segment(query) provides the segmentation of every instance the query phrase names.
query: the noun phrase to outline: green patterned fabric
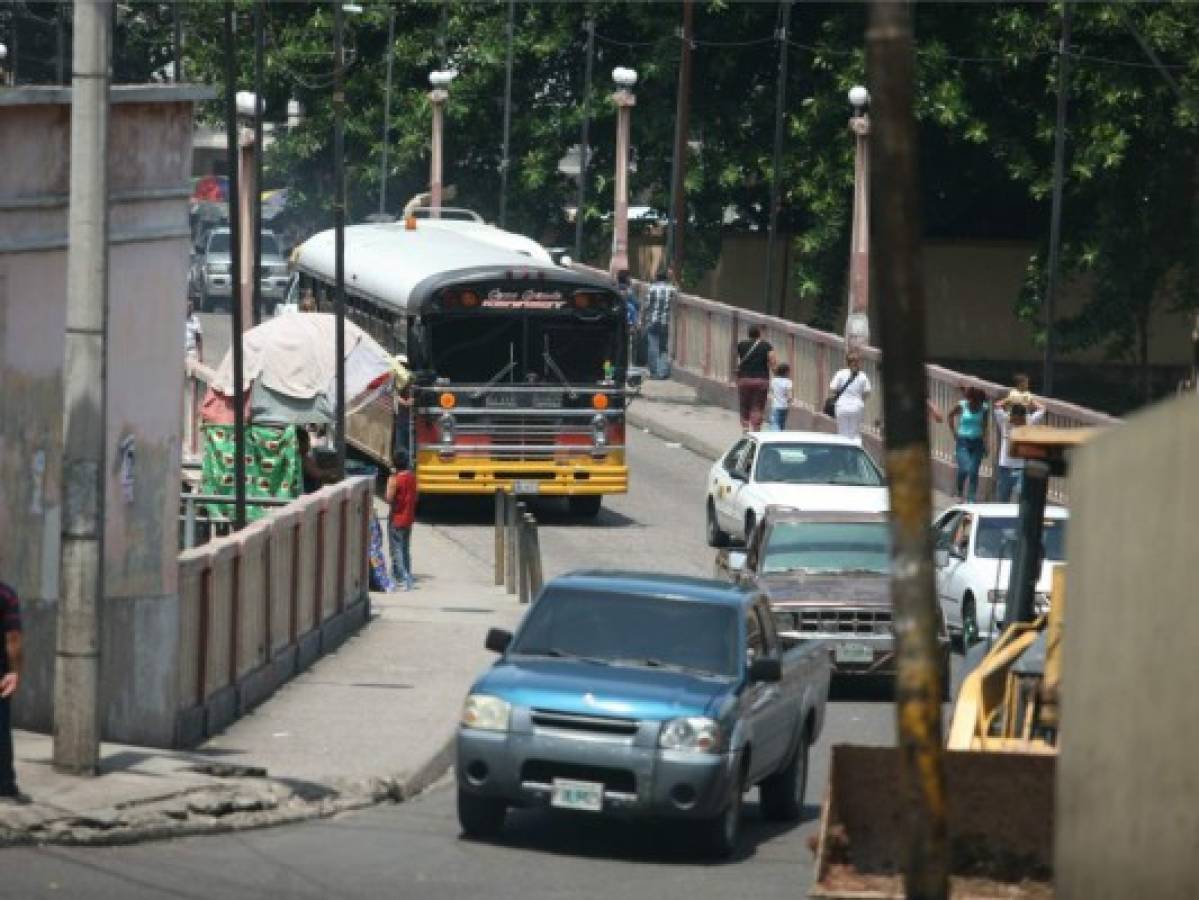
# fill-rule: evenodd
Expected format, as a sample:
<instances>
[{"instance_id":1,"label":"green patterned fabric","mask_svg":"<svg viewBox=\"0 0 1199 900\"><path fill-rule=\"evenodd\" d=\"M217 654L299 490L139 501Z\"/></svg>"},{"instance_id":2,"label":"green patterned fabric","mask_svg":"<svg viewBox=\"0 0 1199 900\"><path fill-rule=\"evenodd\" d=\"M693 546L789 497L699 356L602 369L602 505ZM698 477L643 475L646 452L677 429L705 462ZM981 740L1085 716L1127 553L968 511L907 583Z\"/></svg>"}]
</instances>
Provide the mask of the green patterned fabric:
<instances>
[{"instance_id":1,"label":"green patterned fabric","mask_svg":"<svg viewBox=\"0 0 1199 900\"><path fill-rule=\"evenodd\" d=\"M279 427L262 425L249 425L246 430L246 495L248 499L260 497L292 498L300 495L302 488L302 470L294 426ZM201 489L203 495L232 497L234 493L235 430L233 425L202 425L203 447ZM209 504L209 516L233 518L233 504ZM256 520L272 508L247 503L247 521Z\"/></svg>"}]
</instances>

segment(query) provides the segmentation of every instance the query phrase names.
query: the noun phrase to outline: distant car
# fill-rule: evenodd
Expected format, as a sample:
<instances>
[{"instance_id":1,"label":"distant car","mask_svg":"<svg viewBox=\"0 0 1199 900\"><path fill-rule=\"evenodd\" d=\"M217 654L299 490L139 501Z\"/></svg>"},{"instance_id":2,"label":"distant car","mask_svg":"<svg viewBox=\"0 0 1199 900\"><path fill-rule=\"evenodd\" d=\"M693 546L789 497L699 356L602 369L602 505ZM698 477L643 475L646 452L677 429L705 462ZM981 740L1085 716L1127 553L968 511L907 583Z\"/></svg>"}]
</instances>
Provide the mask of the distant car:
<instances>
[{"instance_id":1,"label":"distant car","mask_svg":"<svg viewBox=\"0 0 1199 900\"><path fill-rule=\"evenodd\" d=\"M200 251L194 258L189 276L189 293L196 298L202 311L211 311L216 301L228 304L232 301L234 280L230 248L231 232L227 227L213 228L203 240ZM269 311L285 297L289 281L288 265L281 253L279 243L273 232L264 230L261 235L261 296Z\"/></svg>"},{"instance_id":2,"label":"distant car","mask_svg":"<svg viewBox=\"0 0 1199 900\"><path fill-rule=\"evenodd\" d=\"M889 498L882 471L859 443L844 437L815 432L787 431L752 433L741 437L711 468L708 480L706 506L707 540L712 547L726 546L731 539L746 540L762 517L768 505L775 504L805 510L859 512L887 512Z\"/></svg>"},{"instance_id":3,"label":"distant car","mask_svg":"<svg viewBox=\"0 0 1199 900\"><path fill-rule=\"evenodd\" d=\"M718 550L716 565L717 576L766 594L781 635L804 641L821 641L829 650L833 677L847 682L866 676L894 677L896 667L894 623L890 576L891 538L888 513L807 512L771 505L753 533L746 550ZM944 699L950 699L950 640L942 617L939 630Z\"/></svg>"},{"instance_id":4,"label":"distant car","mask_svg":"<svg viewBox=\"0 0 1199 900\"><path fill-rule=\"evenodd\" d=\"M759 785L762 811L767 818L797 821L803 807L809 748L821 732L828 689L828 651L819 643L787 642L778 635L764 596L720 582L689 577L606 572L579 572L550 581L514 635L492 629L486 645L503 656L475 682L464 704L457 739L458 817L465 835L491 837L502 831L508 807L541 805L588 814L648 817L695 827L706 852L725 857L737 849L743 794Z\"/></svg>"},{"instance_id":5,"label":"distant car","mask_svg":"<svg viewBox=\"0 0 1199 900\"><path fill-rule=\"evenodd\" d=\"M977 503L955 505L939 514L934 522L936 554L936 581L938 596L949 631L958 649L963 651L979 639L998 635L1005 610L1011 563L1017 541L1019 513L1019 504ZM1065 561L1065 536L1069 514L1065 507L1046 507L1043 540L1044 560L1036 586L1034 604L1039 612L1048 608L1053 569Z\"/></svg>"}]
</instances>

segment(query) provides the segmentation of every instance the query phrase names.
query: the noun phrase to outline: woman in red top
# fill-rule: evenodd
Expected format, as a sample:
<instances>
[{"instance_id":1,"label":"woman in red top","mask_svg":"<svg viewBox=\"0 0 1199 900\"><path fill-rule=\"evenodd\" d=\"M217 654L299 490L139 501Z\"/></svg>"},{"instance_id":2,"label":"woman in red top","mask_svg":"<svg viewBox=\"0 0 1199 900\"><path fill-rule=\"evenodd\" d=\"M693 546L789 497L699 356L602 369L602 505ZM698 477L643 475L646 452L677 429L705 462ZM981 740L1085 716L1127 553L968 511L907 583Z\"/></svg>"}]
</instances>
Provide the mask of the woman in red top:
<instances>
[{"instance_id":1,"label":"woman in red top","mask_svg":"<svg viewBox=\"0 0 1199 900\"><path fill-rule=\"evenodd\" d=\"M390 507L389 538L393 576L399 582L403 584L404 590L413 590L413 581L410 548L411 536L418 496L417 482L409 466L409 457L406 451L398 449L393 456L394 473L388 480L385 497Z\"/></svg>"}]
</instances>

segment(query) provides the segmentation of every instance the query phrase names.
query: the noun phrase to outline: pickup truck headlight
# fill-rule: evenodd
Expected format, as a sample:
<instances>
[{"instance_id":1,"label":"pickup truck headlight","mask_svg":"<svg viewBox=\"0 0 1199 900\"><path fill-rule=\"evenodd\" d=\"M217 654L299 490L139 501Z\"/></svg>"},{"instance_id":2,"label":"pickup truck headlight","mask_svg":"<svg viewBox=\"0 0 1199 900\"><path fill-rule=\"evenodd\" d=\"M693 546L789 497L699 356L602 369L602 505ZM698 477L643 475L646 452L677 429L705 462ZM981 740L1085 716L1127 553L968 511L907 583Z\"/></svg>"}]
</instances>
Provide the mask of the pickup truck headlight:
<instances>
[{"instance_id":1,"label":"pickup truck headlight","mask_svg":"<svg viewBox=\"0 0 1199 900\"><path fill-rule=\"evenodd\" d=\"M511 712L511 704L499 698L487 695L474 694L468 696L463 706L460 721L462 726L481 730L496 731L508 731Z\"/></svg>"},{"instance_id":2,"label":"pickup truck headlight","mask_svg":"<svg viewBox=\"0 0 1199 900\"><path fill-rule=\"evenodd\" d=\"M684 717L667 721L662 728L659 738L659 745L662 749L703 753L720 753L723 748L723 735L719 725L714 720L704 717Z\"/></svg>"},{"instance_id":3,"label":"pickup truck headlight","mask_svg":"<svg viewBox=\"0 0 1199 900\"><path fill-rule=\"evenodd\" d=\"M228 274L230 270L230 263L207 263L205 267L206 271L210 274Z\"/></svg>"}]
</instances>

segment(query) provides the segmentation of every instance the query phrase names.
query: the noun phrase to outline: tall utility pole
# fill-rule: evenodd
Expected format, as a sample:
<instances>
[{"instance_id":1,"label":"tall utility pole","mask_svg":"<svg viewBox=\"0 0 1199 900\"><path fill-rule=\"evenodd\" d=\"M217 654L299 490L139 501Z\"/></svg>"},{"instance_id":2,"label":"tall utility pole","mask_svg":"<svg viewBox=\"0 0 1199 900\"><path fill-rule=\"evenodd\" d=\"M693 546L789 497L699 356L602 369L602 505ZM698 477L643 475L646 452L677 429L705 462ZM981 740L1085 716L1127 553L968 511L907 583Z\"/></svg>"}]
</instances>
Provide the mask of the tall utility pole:
<instances>
[{"instance_id":1,"label":"tall utility pole","mask_svg":"<svg viewBox=\"0 0 1199 900\"><path fill-rule=\"evenodd\" d=\"M618 277L621 272L627 272L629 266L628 245L628 213L629 201L628 176L631 141L631 110L636 101L633 89L638 76L635 70L623 67L616 67L612 74L618 89L610 96L617 108L616 154L615 164L613 234L609 271L613 277Z\"/></svg>"},{"instance_id":2,"label":"tall utility pole","mask_svg":"<svg viewBox=\"0 0 1199 900\"><path fill-rule=\"evenodd\" d=\"M849 268L849 285L848 308L845 330L846 349L860 349L870 343L869 305L870 293L870 164L869 143L870 125L868 112L869 93L865 87L856 84L847 94L854 111L848 123L855 140L855 168Z\"/></svg>"},{"instance_id":3,"label":"tall utility pole","mask_svg":"<svg viewBox=\"0 0 1199 900\"><path fill-rule=\"evenodd\" d=\"M1045 337L1042 394L1049 395L1053 392L1054 343L1056 294L1058 287L1058 275L1064 168L1065 134L1067 114L1069 50L1071 19L1071 5L1068 1L1063 3L1061 32L1059 47L1052 203L1051 212L1047 279L1044 309Z\"/></svg>"},{"instance_id":4,"label":"tall utility pole","mask_svg":"<svg viewBox=\"0 0 1199 900\"><path fill-rule=\"evenodd\" d=\"M265 0L256 0L253 13L254 41L254 95L256 104L253 129L254 153L253 193L251 199L253 237L252 294L253 322L257 324L261 322L264 315L261 292L262 270L262 188L263 158L265 154L263 143L263 120L264 114L262 88L263 76Z\"/></svg>"},{"instance_id":5,"label":"tall utility pole","mask_svg":"<svg viewBox=\"0 0 1199 900\"><path fill-rule=\"evenodd\" d=\"M949 854L942 742L940 650L938 644L938 604L934 586L931 532L931 464L926 412L925 303L922 280L917 135L913 103L914 62L910 4L872 0L867 33L867 61L870 83L875 89L872 149L874 170L887 173L873 192L875 271L885 303L881 307L886 469L889 474L892 545L891 581L897 654L896 703L902 809L906 810L904 869L905 892L909 900L944 900L948 895Z\"/></svg>"},{"instance_id":6,"label":"tall utility pole","mask_svg":"<svg viewBox=\"0 0 1199 900\"><path fill-rule=\"evenodd\" d=\"M771 313L774 301L774 248L776 241L777 223L780 204L780 172L786 108L786 91L788 60L788 39L792 0L781 0L781 26L778 33L779 51L778 83L776 89L776 113L771 184L771 192L766 260L764 301L763 308L767 315ZM785 303L780 302L778 313L783 315Z\"/></svg>"},{"instance_id":7,"label":"tall utility pole","mask_svg":"<svg viewBox=\"0 0 1199 900\"><path fill-rule=\"evenodd\" d=\"M98 765L100 734L99 695L100 620L104 586L104 537L107 442L106 363L108 276L108 106L112 2L108 0L75 0L74 21L66 320L65 326L60 597L58 602L54 694L54 767L73 774L95 774Z\"/></svg>"},{"instance_id":8,"label":"tall utility pole","mask_svg":"<svg viewBox=\"0 0 1199 900\"><path fill-rule=\"evenodd\" d=\"M390 119L395 37L395 2L389 2L388 33L386 56L384 103L384 116L380 170L379 214L384 215L386 211L388 172L388 155L390 135Z\"/></svg>"},{"instance_id":9,"label":"tall utility pole","mask_svg":"<svg viewBox=\"0 0 1199 900\"><path fill-rule=\"evenodd\" d=\"M172 3L173 21L173 42L172 47L174 64L173 81L178 83L184 80L183 54L182 2Z\"/></svg>"},{"instance_id":10,"label":"tall utility pole","mask_svg":"<svg viewBox=\"0 0 1199 900\"><path fill-rule=\"evenodd\" d=\"M336 396L335 440L337 457L337 472L343 475L346 456L345 331L345 241L346 193L344 165L344 10L340 0L334 0L334 62L333 85L335 199L334 204L335 250L335 334Z\"/></svg>"},{"instance_id":11,"label":"tall utility pole","mask_svg":"<svg viewBox=\"0 0 1199 900\"><path fill-rule=\"evenodd\" d=\"M668 267L674 271L676 278L680 278L683 264L686 223L686 208L685 183L689 141L689 116L692 70L691 62L693 46L693 0L683 0L683 21L681 39L671 191L671 210L666 253Z\"/></svg>"},{"instance_id":12,"label":"tall utility pole","mask_svg":"<svg viewBox=\"0 0 1199 900\"><path fill-rule=\"evenodd\" d=\"M510 162L510 132L512 88L515 0L509 0L506 33L507 42L504 107L503 118L503 140L501 167L501 186L498 221L500 228L506 227L506 207Z\"/></svg>"},{"instance_id":13,"label":"tall utility pole","mask_svg":"<svg viewBox=\"0 0 1199 900\"><path fill-rule=\"evenodd\" d=\"M589 12L585 25L587 33L583 99L583 113L579 149L579 178L576 205L576 212L574 257L576 261L582 262L584 226L584 210L589 153L589 133L594 53L595 22L593 17Z\"/></svg>"},{"instance_id":14,"label":"tall utility pole","mask_svg":"<svg viewBox=\"0 0 1199 900\"><path fill-rule=\"evenodd\" d=\"M236 49L236 12L233 0L226 0L224 9L225 71L225 104L227 149L230 246L230 263L231 279L239 278L242 270L242 219L233 209L240 197L239 126L236 96L237 74ZM241 529L246 525L246 483L245 448L246 426L243 397L244 387L244 349L242 337L245 327L244 307L239 295L235 300L231 300L231 346L232 352L235 450L234 455L234 528Z\"/></svg>"}]
</instances>

